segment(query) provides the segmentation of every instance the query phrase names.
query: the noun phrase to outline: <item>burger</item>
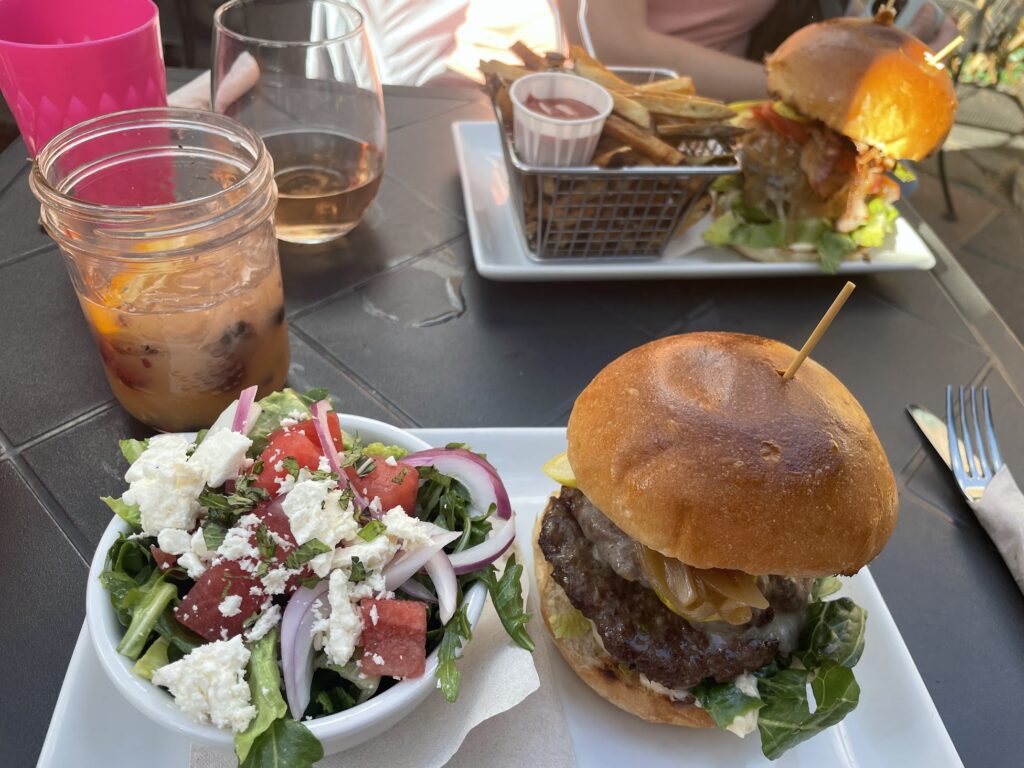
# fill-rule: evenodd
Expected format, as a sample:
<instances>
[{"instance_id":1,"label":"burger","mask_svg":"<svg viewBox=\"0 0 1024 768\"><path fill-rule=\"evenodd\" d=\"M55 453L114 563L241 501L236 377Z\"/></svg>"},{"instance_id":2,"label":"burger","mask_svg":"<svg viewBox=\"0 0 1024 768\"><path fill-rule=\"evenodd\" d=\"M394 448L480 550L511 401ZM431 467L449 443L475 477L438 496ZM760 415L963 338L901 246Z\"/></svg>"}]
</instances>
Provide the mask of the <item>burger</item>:
<instances>
[{"instance_id":1,"label":"burger","mask_svg":"<svg viewBox=\"0 0 1024 768\"><path fill-rule=\"evenodd\" d=\"M860 692L852 671L863 650L866 615L850 598L832 596L840 584L835 575L853 575L878 554L896 526L897 496L892 469L867 416L851 393L826 369L808 358L790 381L781 376L797 351L778 341L735 333L692 333L659 339L630 351L604 368L577 398L567 428L568 452L546 468L563 485L539 518L535 532L535 564L542 617L565 661L594 691L618 707L648 721L693 727L718 727L743 736L759 729L764 754L773 759L790 747L842 719L857 703ZM807 701L808 682L814 694L815 707Z\"/></svg>"},{"instance_id":2,"label":"burger","mask_svg":"<svg viewBox=\"0 0 1024 768\"><path fill-rule=\"evenodd\" d=\"M765 261L819 260L826 271L834 272L844 259L864 258L867 248L882 245L897 215L894 205L901 191L894 177L909 181L913 176L898 160L918 161L941 145L952 125L957 103L951 78L923 43L903 30L869 19L838 18L806 26L785 40L766 60L767 84L772 100L741 105L738 121L748 131L739 141L743 175L724 177L716 183L718 216L704 236L715 245L731 245L749 258Z\"/></svg>"}]
</instances>

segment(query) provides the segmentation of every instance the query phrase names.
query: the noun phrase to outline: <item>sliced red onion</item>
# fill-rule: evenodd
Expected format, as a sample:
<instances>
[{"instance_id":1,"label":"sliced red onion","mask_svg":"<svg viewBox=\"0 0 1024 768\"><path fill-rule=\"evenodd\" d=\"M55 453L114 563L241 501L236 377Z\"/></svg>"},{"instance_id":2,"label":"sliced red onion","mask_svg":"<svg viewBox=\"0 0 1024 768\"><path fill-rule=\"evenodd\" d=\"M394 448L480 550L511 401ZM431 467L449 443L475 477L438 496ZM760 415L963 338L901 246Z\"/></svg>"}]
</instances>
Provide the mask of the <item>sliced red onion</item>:
<instances>
[{"instance_id":1,"label":"sliced red onion","mask_svg":"<svg viewBox=\"0 0 1024 768\"><path fill-rule=\"evenodd\" d=\"M426 562L425 569L433 583L438 597L440 618L443 624L447 624L454 614L456 606L457 590L456 573L447 555L442 551L437 551Z\"/></svg>"},{"instance_id":2,"label":"sliced red onion","mask_svg":"<svg viewBox=\"0 0 1024 768\"><path fill-rule=\"evenodd\" d=\"M257 390L257 386L254 385L243 390L239 396L231 427L232 431L246 434L248 431L246 427L250 411L255 401Z\"/></svg>"},{"instance_id":3,"label":"sliced red onion","mask_svg":"<svg viewBox=\"0 0 1024 768\"><path fill-rule=\"evenodd\" d=\"M328 461L332 471L338 478L338 485L340 489L350 488L356 504L359 508L364 509L368 506L367 502L358 492L354 485L349 483L346 475L340 466L339 457L328 425L327 414L332 408L327 400L320 400L311 407L311 413L315 430L323 452Z\"/></svg>"},{"instance_id":4,"label":"sliced red onion","mask_svg":"<svg viewBox=\"0 0 1024 768\"><path fill-rule=\"evenodd\" d=\"M509 520L512 510L508 494L495 468L485 460L470 451L459 449L438 448L427 450L408 455L399 462L412 467L432 466L440 472L456 479L469 491L472 507L479 517L486 513L491 504L495 504L497 517Z\"/></svg>"},{"instance_id":5,"label":"sliced red onion","mask_svg":"<svg viewBox=\"0 0 1024 768\"><path fill-rule=\"evenodd\" d=\"M425 586L419 582L410 578L398 589L414 599L433 604L439 603L437 597Z\"/></svg>"},{"instance_id":6,"label":"sliced red onion","mask_svg":"<svg viewBox=\"0 0 1024 768\"><path fill-rule=\"evenodd\" d=\"M281 625L281 658L286 697L292 717L299 721L309 703L313 670L313 648L311 630L317 616L313 608L317 600L324 600L330 583L325 579L312 590L301 586L290 598L283 615Z\"/></svg>"},{"instance_id":7,"label":"sliced red onion","mask_svg":"<svg viewBox=\"0 0 1024 768\"><path fill-rule=\"evenodd\" d=\"M450 561L457 575L462 575L479 569L491 564L509 549L515 538L515 517L513 512L511 518L499 524L496 520L488 539L478 545L449 556Z\"/></svg>"},{"instance_id":8,"label":"sliced red onion","mask_svg":"<svg viewBox=\"0 0 1024 768\"><path fill-rule=\"evenodd\" d=\"M428 560L445 546L461 536L461 532L444 532L433 537L431 543L417 549L402 553L385 566L382 572L385 578L385 588L389 591L394 591L405 584L412 576L424 567Z\"/></svg>"}]
</instances>

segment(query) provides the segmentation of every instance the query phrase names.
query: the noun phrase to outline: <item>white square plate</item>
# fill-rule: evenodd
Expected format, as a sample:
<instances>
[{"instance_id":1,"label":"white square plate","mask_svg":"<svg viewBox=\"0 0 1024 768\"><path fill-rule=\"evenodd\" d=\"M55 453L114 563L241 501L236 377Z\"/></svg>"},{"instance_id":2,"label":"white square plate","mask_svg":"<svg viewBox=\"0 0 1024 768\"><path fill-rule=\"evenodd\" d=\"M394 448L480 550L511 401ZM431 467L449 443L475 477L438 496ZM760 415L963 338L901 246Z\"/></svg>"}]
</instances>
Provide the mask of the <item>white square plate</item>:
<instances>
[{"instance_id":1,"label":"white square plate","mask_svg":"<svg viewBox=\"0 0 1024 768\"><path fill-rule=\"evenodd\" d=\"M473 254L478 273L491 279L510 281L753 277L823 275L815 262L765 263L747 259L730 249L703 245L700 234L710 221L699 224L671 242L661 259L621 261L538 262L529 257L527 244L516 221L497 124L492 121L463 121L452 124L453 139L458 162ZM886 246L870 249L870 261L846 261L840 266L839 273L845 275L888 271L929 270L935 266L935 257L907 220L897 218L895 235Z\"/></svg>"},{"instance_id":2,"label":"white square plate","mask_svg":"<svg viewBox=\"0 0 1024 768\"><path fill-rule=\"evenodd\" d=\"M842 723L790 751L774 764L780 768L888 768L892 766L927 766L931 768L956 768L962 764L906 647L867 568L845 582L844 593L867 609L869 616L864 654L855 671L862 690L860 705ZM188 768L190 744L132 709L108 681L96 659L84 626L65 678L38 764L39 768L140 765L149 768ZM555 676L540 683L556 687L579 766L586 768L717 766L732 768L767 765L755 734L742 741L730 734L651 725L624 713L593 694L552 650ZM566 448L562 428L527 429L429 429L412 431L430 443L466 442L485 454L501 473L516 510L520 554L532 577L532 548L529 544L534 521L544 507L554 484L539 470L544 461ZM539 630L535 641L549 643Z\"/></svg>"}]
</instances>

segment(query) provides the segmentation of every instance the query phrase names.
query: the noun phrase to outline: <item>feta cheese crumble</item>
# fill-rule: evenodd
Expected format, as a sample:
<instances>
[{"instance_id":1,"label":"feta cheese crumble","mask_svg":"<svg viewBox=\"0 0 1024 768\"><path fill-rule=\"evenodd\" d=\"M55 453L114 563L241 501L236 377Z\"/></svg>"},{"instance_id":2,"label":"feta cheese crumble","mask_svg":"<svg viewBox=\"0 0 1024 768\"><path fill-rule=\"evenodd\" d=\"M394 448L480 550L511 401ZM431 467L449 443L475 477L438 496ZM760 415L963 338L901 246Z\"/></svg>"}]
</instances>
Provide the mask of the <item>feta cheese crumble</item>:
<instances>
[{"instance_id":1,"label":"feta cheese crumble","mask_svg":"<svg viewBox=\"0 0 1024 768\"><path fill-rule=\"evenodd\" d=\"M416 549L431 543L431 529L419 519L408 516L400 505L389 510L383 515L382 520L387 529L387 534L389 538L400 540L403 548L408 550Z\"/></svg>"},{"instance_id":2,"label":"feta cheese crumble","mask_svg":"<svg viewBox=\"0 0 1024 768\"><path fill-rule=\"evenodd\" d=\"M170 528L166 528L157 534L157 545L160 549L168 554L179 556L191 550L191 535L186 531L180 529Z\"/></svg>"},{"instance_id":3,"label":"feta cheese crumble","mask_svg":"<svg viewBox=\"0 0 1024 768\"><path fill-rule=\"evenodd\" d=\"M199 646L181 659L154 671L151 682L169 689L178 708L196 722L209 723L221 728L230 728L236 732L244 730L256 715L256 710L251 702L249 686L244 677L250 654L239 635L229 640L217 641Z\"/></svg>"},{"instance_id":4,"label":"feta cheese crumble","mask_svg":"<svg viewBox=\"0 0 1024 768\"><path fill-rule=\"evenodd\" d=\"M336 570L331 573L328 592L330 611L325 649L328 657L334 664L343 665L349 661L362 632L362 624L360 612L356 608L353 602L348 578L341 570Z\"/></svg>"},{"instance_id":5,"label":"feta cheese crumble","mask_svg":"<svg viewBox=\"0 0 1024 768\"><path fill-rule=\"evenodd\" d=\"M252 440L242 434L226 429L215 432L210 431L194 452L187 462L202 471L206 484L213 488L221 486L228 480L237 477L246 459L246 454L252 444Z\"/></svg>"},{"instance_id":6,"label":"feta cheese crumble","mask_svg":"<svg viewBox=\"0 0 1024 768\"><path fill-rule=\"evenodd\" d=\"M261 580L266 594L270 595L283 594L285 590L287 582L291 575L298 572L290 570L286 567L282 566L271 570Z\"/></svg>"},{"instance_id":7,"label":"feta cheese crumble","mask_svg":"<svg viewBox=\"0 0 1024 768\"><path fill-rule=\"evenodd\" d=\"M155 536L168 527L188 531L194 528L201 509L197 499L206 482L201 468L188 464L188 452L192 444L181 435L163 434L150 438L146 449L127 470L124 480L130 484L122 498L125 503L139 506L142 530L146 535Z\"/></svg>"},{"instance_id":8,"label":"feta cheese crumble","mask_svg":"<svg viewBox=\"0 0 1024 768\"><path fill-rule=\"evenodd\" d=\"M340 541L355 537L359 528L351 503L341 507L341 494L333 480L300 479L281 503L282 508L289 520L292 532L297 544L301 545L313 539L317 539L333 549ZM310 561L310 566L317 575L326 577L331 567L332 554L328 552L317 556Z\"/></svg>"},{"instance_id":9,"label":"feta cheese crumble","mask_svg":"<svg viewBox=\"0 0 1024 768\"><path fill-rule=\"evenodd\" d=\"M227 595L218 606L219 612L226 617L231 617L239 614L242 600L242 597L238 595Z\"/></svg>"},{"instance_id":10,"label":"feta cheese crumble","mask_svg":"<svg viewBox=\"0 0 1024 768\"><path fill-rule=\"evenodd\" d=\"M259 550L250 543L251 531L248 525L244 525L245 518L241 518L235 527L228 530L221 544L216 551L218 555L229 560L241 560L246 558L259 559Z\"/></svg>"},{"instance_id":11,"label":"feta cheese crumble","mask_svg":"<svg viewBox=\"0 0 1024 768\"><path fill-rule=\"evenodd\" d=\"M275 627L280 622L282 614L279 606L271 604L269 607L265 608L256 621L245 636L247 641L252 642L259 640Z\"/></svg>"}]
</instances>

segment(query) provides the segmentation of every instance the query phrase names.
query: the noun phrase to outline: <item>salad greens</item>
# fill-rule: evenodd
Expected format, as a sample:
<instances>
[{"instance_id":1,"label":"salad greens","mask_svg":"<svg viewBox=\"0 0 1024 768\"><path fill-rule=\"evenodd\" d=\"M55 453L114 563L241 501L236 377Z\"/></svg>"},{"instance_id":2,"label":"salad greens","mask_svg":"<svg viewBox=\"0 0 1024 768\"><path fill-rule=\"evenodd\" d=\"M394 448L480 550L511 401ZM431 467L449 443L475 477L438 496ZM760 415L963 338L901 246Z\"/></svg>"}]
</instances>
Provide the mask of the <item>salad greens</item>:
<instances>
[{"instance_id":1,"label":"salad greens","mask_svg":"<svg viewBox=\"0 0 1024 768\"><path fill-rule=\"evenodd\" d=\"M266 447L268 435L281 426L282 419L293 418L293 414L298 414L301 419L310 418L310 406L319 401L328 397L328 390L319 388L303 393L299 393L289 388L273 393L259 400L261 412L248 436L253 440L252 451L257 455Z\"/></svg>"},{"instance_id":2,"label":"salad greens","mask_svg":"<svg viewBox=\"0 0 1024 768\"><path fill-rule=\"evenodd\" d=\"M486 584L494 607L508 635L521 647L532 652L535 646L526 629L531 614L524 613L521 581L524 567L517 563L514 553L507 562L500 578L496 577L496 569L489 565L480 578Z\"/></svg>"},{"instance_id":3,"label":"salad greens","mask_svg":"<svg viewBox=\"0 0 1024 768\"><path fill-rule=\"evenodd\" d=\"M812 600L802 626L797 649L790 658L779 656L771 663L754 674L758 682L758 699L743 692L733 683L704 682L692 691L701 707L705 709L720 728L727 728L735 719L755 709L759 709L757 723L764 755L773 760L792 747L839 722L857 706L860 690L852 671L863 651L867 612L847 597L822 602L819 597L834 593L839 587L838 578L817 579L812 592ZM806 689L809 683L816 707L810 710ZM792 658L800 661L800 666L791 666Z\"/></svg>"},{"instance_id":4,"label":"salad greens","mask_svg":"<svg viewBox=\"0 0 1024 768\"><path fill-rule=\"evenodd\" d=\"M734 245L758 249L787 247L797 243L812 244L818 252L823 272L836 273L844 257L861 247L877 247L882 245L887 235L893 231L893 223L898 216L898 210L879 196L867 201L868 219L858 228L847 234L837 232L830 220L823 218L793 219L780 219L759 208L745 204L739 191L739 177L721 177L712 188L722 193L727 210L715 219L704 233L704 239L712 245Z\"/></svg>"},{"instance_id":5,"label":"salad greens","mask_svg":"<svg viewBox=\"0 0 1024 768\"><path fill-rule=\"evenodd\" d=\"M437 677L439 685L446 700L452 703L458 699L461 681L461 673L455 663L458 654L463 645L472 638L472 629L466 613L466 605L462 604L449 622L444 628L438 655L439 662L437 670Z\"/></svg>"},{"instance_id":6,"label":"salad greens","mask_svg":"<svg viewBox=\"0 0 1024 768\"><path fill-rule=\"evenodd\" d=\"M281 686L281 679L277 661L279 640L278 628L274 628L259 640L252 644L247 669L247 675L252 701L256 709L256 715L245 730L235 735L235 749L239 762L244 763L257 739L270 728L275 721L285 717L287 713L287 705L280 692Z\"/></svg>"},{"instance_id":7,"label":"salad greens","mask_svg":"<svg viewBox=\"0 0 1024 768\"><path fill-rule=\"evenodd\" d=\"M273 721L271 725L256 738L248 752L246 759L240 762L240 768L309 768L324 756L323 747L313 734L301 723L288 718L280 718Z\"/></svg>"}]
</instances>

